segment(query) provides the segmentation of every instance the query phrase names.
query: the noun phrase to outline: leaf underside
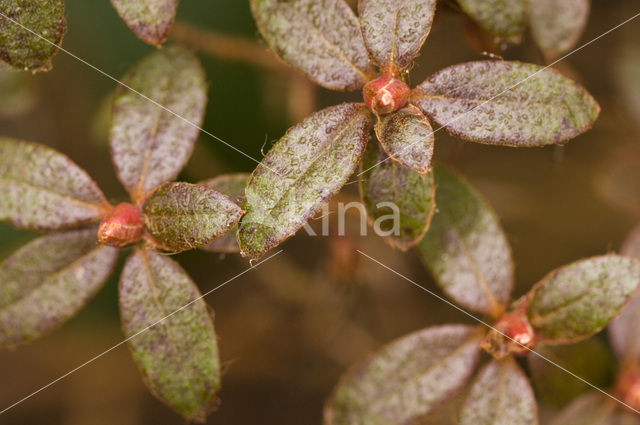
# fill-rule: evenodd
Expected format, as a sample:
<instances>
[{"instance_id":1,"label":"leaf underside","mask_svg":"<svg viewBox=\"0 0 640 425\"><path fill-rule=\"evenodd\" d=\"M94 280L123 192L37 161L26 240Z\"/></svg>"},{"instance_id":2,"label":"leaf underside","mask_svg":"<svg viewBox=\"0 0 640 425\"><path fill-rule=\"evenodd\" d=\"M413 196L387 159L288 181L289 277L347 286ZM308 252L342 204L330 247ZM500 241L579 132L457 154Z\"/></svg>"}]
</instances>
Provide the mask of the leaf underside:
<instances>
[{"instance_id":1,"label":"leaf underside","mask_svg":"<svg viewBox=\"0 0 640 425\"><path fill-rule=\"evenodd\" d=\"M146 384L154 395L189 420L203 421L208 413L215 405L216 395L220 385L220 375L217 342L212 317L196 286L180 266L168 257L155 252L136 249L128 259L122 274L119 288L120 312L123 329L135 362L142 373Z\"/></svg>"},{"instance_id":2,"label":"leaf underside","mask_svg":"<svg viewBox=\"0 0 640 425\"><path fill-rule=\"evenodd\" d=\"M590 6L590 0L532 0L530 20L532 34L536 42L550 62L566 53L574 47L582 35L589 16Z\"/></svg>"},{"instance_id":3,"label":"leaf underside","mask_svg":"<svg viewBox=\"0 0 640 425\"><path fill-rule=\"evenodd\" d=\"M111 3L128 27L135 33L138 38L147 43L158 47L165 41L175 19L178 0L111 0Z\"/></svg>"},{"instance_id":4,"label":"leaf underside","mask_svg":"<svg viewBox=\"0 0 640 425\"><path fill-rule=\"evenodd\" d=\"M412 102L428 116L451 133L466 140L487 144L520 147L530 147L561 143L575 137L588 130L599 115L599 105L583 87L550 68L545 69L537 65L517 62L501 61L479 61L460 64L441 70L419 85L412 93Z\"/></svg>"},{"instance_id":5,"label":"leaf underside","mask_svg":"<svg viewBox=\"0 0 640 425\"><path fill-rule=\"evenodd\" d=\"M494 35L506 41L517 43L521 39L524 29L527 12L528 0L458 0L458 3L465 13L485 30Z\"/></svg>"}]
</instances>

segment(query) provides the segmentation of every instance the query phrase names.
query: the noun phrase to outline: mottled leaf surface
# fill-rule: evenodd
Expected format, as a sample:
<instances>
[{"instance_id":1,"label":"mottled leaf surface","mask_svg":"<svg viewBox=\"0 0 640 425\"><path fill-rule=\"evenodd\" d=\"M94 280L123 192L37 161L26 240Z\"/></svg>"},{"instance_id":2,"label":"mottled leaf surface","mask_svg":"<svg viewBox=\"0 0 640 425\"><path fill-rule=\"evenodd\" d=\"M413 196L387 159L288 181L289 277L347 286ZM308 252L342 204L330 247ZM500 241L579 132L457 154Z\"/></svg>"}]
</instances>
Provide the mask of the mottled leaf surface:
<instances>
[{"instance_id":1,"label":"mottled leaf surface","mask_svg":"<svg viewBox=\"0 0 640 425\"><path fill-rule=\"evenodd\" d=\"M524 28L527 11L527 0L457 0L462 10L485 30L492 34L510 42L518 42L522 35Z\"/></svg>"},{"instance_id":2,"label":"mottled leaf surface","mask_svg":"<svg viewBox=\"0 0 640 425\"><path fill-rule=\"evenodd\" d=\"M434 132L429 122L419 109L411 104L393 113L380 117L375 127L376 135L387 154L395 161L422 174L427 174L430 170L434 147Z\"/></svg>"},{"instance_id":3,"label":"mottled leaf surface","mask_svg":"<svg viewBox=\"0 0 640 425\"><path fill-rule=\"evenodd\" d=\"M184 49L173 46L150 54L124 76L123 83L180 116L180 118L154 104L140 95L120 86L116 94L113 110L113 123L111 131L111 148L113 160L119 179L134 198L138 199L159 185L176 177L190 156L202 122L205 108L207 90L204 73L196 57Z\"/></svg>"},{"instance_id":4,"label":"mottled leaf surface","mask_svg":"<svg viewBox=\"0 0 640 425\"><path fill-rule=\"evenodd\" d=\"M637 424L637 420L636 415L622 411L618 406L617 402L595 391L585 394L574 401L553 418L549 425L632 425Z\"/></svg>"},{"instance_id":5,"label":"mottled leaf surface","mask_svg":"<svg viewBox=\"0 0 640 425\"><path fill-rule=\"evenodd\" d=\"M356 424L381 425L410 423L414 420L427 414L441 403L455 394L468 380L476 366L479 356L479 329L465 326L450 325L425 329L399 339L389 344L368 360L348 372L340 381L325 409L325 425L349 425Z\"/></svg>"},{"instance_id":6,"label":"mottled leaf surface","mask_svg":"<svg viewBox=\"0 0 640 425\"><path fill-rule=\"evenodd\" d=\"M239 240L243 255L256 258L292 235L320 210L325 203L343 186L354 171L364 152L372 124L372 115L364 104L346 103L324 109L309 116L299 124L289 129L285 136L276 143L253 173L246 189L245 215L240 225Z\"/></svg>"},{"instance_id":7,"label":"mottled leaf surface","mask_svg":"<svg viewBox=\"0 0 640 425\"><path fill-rule=\"evenodd\" d=\"M358 19L344 0L251 0L251 6L255 20L262 35L275 52L287 62L302 72L319 85L333 90L355 90L363 86L372 76L371 63L360 30Z\"/></svg>"},{"instance_id":8,"label":"mottled leaf surface","mask_svg":"<svg viewBox=\"0 0 640 425\"><path fill-rule=\"evenodd\" d=\"M391 245L402 250L406 250L418 243L424 235L428 228L435 209L435 189L433 171L424 176L389 159L378 143L370 142L366 150L361 167L365 171L360 182L360 192L365 205L370 222L374 225L376 232L382 231Z\"/></svg>"},{"instance_id":9,"label":"mottled leaf surface","mask_svg":"<svg viewBox=\"0 0 640 425\"><path fill-rule=\"evenodd\" d=\"M10 222L18 228L41 230L55 230L78 226L101 219L109 207L101 191L89 176L66 156L46 146L20 141L0 138L0 220Z\"/></svg>"},{"instance_id":10,"label":"mottled leaf surface","mask_svg":"<svg viewBox=\"0 0 640 425\"><path fill-rule=\"evenodd\" d=\"M0 263L0 346L9 347L36 339L61 325L77 313L95 294L102 286L114 268L118 253L117 249L97 244L95 227L88 229L52 234L34 240Z\"/></svg>"},{"instance_id":11,"label":"mottled leaf surface","mask_svg":"<svg viewBox=\"0 0 640 425\"><path fill-rule=\"evenodd\" d=\"M432 220L429 230L418 246L422 259L443 291L461 305L474 311L497 317L502 313L509 299L513 283L513 264L510 247L496 215L479 193L473 189L467 181L455 172L439 164L434 164L437 210Z\"/></svg>"},{"instance_id":12,"label":"mottled leaf surface","mask_svg":"<svg viewBox=\"0 0 640 425\"><path fill-rule=\"evenodd\" d=\"M481 424L502 425L538 425L537 410L537 405L533 391L526 376L510 356L502 360L494 360L483 368L473 382L469 393L462 407L460 425L477 425Z\"/></svg>"},{"instance_id":13,"label":"mottled leaf surface","mask_svg":"<svg viewBox=\"0 0 640 425\"><path fill-rule=\"evenodd\" d=\"M215 404L217 392L220 386L220 376L218 350L212 317L196 286L178 264L168 257L152 251L145 251L136 249L128 259L122 274L119 287L120 312L123 329L136 364L143 374L145 382L153 394L188 419L202 421Z\"/></svg>"},{"instance_id":14,"label":"mottled leaf surface","mask_svg":"<svg viewBox=\"0 0 640 425\"><path fill-rule=\"evenodd\" d=\"M160 46L166 39L175 18L178 0L110 0L113 6L129 28L136 34L136 36L145 42L153 45Z\"/></svg>"},{"instance_id":15,"label":"mottled leaf surface","mask_svg":"<svg viewBox=\"0 0 640 425\"><path fill-rule=\"evenodd\" d=\"M584 88L552 69L544 69L538 65L504 61L478 61L456 65L442 70L430 77L413 91L412 102L421 108L424 113L454 135L472 141L488 144L522 147L541 146L563 142L575 137L589 129L599 114L599 105Z\"/></svg>"},{"instance_id":16,"label":"mottled leaf surface","mask_svg":"<svg viewBox=\"0 0 640 425\"><path fill-rule=\"evenodd\" d=\"M606 255L579 261L553 271L535 286L528 295L530 302L528 309L528 316L537 338L540 342L555 343L577 342L599 331L621 310L640 283L640 262L631 258L614 255Z\"/></svg>"},{"instance_id":17,"label":"mottled leaf surface","mask_svg":"<svg viewBox=\"0 0 640 425\"><path fill-rule=\"evenodd\" d=\"M372 57L384 72L396 73L409 66L419 52L431 29L436 6L436 0L360 0L359 6L360 23L365 44Z\"/></svg>"},{"instance_id":18,"label":"mottled leaf surface","mask_svg":"<svg viewBox=\"0 0 640 425\"><path fill-rule=\"evenodd\" d=\"M64 0L0 0L0 12L20 24L20 25L0 16L0 59L11 67L22 70L35 72L40 71L47 71L51 69L51 59L58 50L56 46L61 44L66 26Z\"/></svg>"},{"instance_id":19,"label":"mottled leaf surface","mask_svg":"<svg viewBox=\"0 0 640 425\"><path fill-rule=\"evenodd\" d=\"M145 201L142 208L144 225L149 234L166 250L176 252L187 250L206 244L228 232L241 218L243 211L226 196L205 186L182 183L168 183L155 190Z\"/></svg>"},{"instance_id":20,"label":"mottled leaf surface","mask_svg":"<svg viewBox=\"0 0 640 425\"><path fill-rule=\"evenodd\" d=\"M250 175L245 173L229 174L221 175L212 179L207 180L200 183L227 196L238 205L242 205L245 200L245 189L249 181ZM237 236L237 228L235 225L231 230L222 236L208 244L202 246L201 249L211 252L228 253L236 253L240 251Z\"/></svg>"},{"instance_id":21,"label":"mottled leaf surface","mask_svg":"<svg viewBox=\"0 0 640 425\"><path fill-rule=\"evenodd\" d=\"M589 16L590 6L590 0L529 0L531 4L530 23L532 33L536 42L543 52L548 60L553 60L566 53L576 45L584 30Z\"/></svg>"}]
</instances>

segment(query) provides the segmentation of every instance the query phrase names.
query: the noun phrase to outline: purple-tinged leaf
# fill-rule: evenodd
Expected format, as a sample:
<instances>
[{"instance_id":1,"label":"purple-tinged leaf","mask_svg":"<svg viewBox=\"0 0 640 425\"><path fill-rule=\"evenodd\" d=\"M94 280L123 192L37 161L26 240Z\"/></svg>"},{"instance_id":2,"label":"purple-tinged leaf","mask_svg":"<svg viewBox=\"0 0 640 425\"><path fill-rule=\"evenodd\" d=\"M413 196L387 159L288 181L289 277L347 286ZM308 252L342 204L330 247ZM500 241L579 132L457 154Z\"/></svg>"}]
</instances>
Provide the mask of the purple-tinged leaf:
<instances>
[{"instance_id":1,"label":"purple-tinged leaf","mask_svg":"<svg viewBox=\"0 0 640 425\"><path fill-rule=\"evenodd\" d=\"M167 183L156 190L146 199L142 207L143 222L147 231L160 248L168 251L177 252L192 249L210 242L228 232L241 218L243 211L226 196L205 186L182 183Z\"/></svg>"},{"instance_id":2,"label":"purple-tinged leaf","mask_svg":"<svg viewBox=\"0 0 640 425\"><path fill-rule=\"evenodd\" d=\"M614 255L607 255L579 261L553 271L533 287L527 296L529 298L528 313L529 320L536 333L537 341L551 344L565 344L585 339L601 330L612 318L616 316L628 301L640 283L640 262L631 258Z\"/></svg>"},{"instance_id":3,"label":"purple-tinged leaf","mask_svg":"<svg viewBox=\"0 0 640 425\"><path fill-rule=\"evenodd\" d=\"M419 52L431 29L436 6L436 0L360 0L359 5L360 23L365 44L372 57L383 71L396 74L408 67Z\"/></svg>"},{"instance_id":4,"label":"purple-tinged leaf","mask_svg":"<svg viewBox=\"0 0 640 425\"><path fill-rule=\"evenodd\" d=\"M536 42L543 52L547 60L551 61L566 53L576 45L584 30L589 16L590 6L590 0L531 0L531 10L530 21L532 34Z\"/></svg>"},{"instance_id":5,"label":"purple-tinged leaf","mask_svg":"<svg viewBox=\"0 0 640 425\"><path fill-rule=\"evenodd\" d=\"M89 176L66 156L46 146L10 139L0 139L0 220L9 222L19 228L39 230L57 230L77 227L100 219L110 208L101 191Z\"/></svg>"},{"instance_id":6,"label":"purple-tinged leaf","mask_svg":"<svg viewBox=\"0 0 640 425\"><path fill-rule=\"evenodd\" d=\"M178 0L111 0L111 3L128 27L135 33L138 38L147 43L159 47L165 41L175 19Z\"/></svg>"},{"instance_id":7,"label":"purple-tinged leaf","mask_svg":"<svg viewBox=\"0 0 640 425\"><path fill-rule=\"evenodd\" d=\"M421 174L426 174L430 171L434 145L434 137L432 127L419 109L411 104L396 112L380 117L375 127L376 134L387 155L404 166L412 169Z\"/></svg>"},{"instance_id":8,"label":"purple-tinged leaf","mask_svg":"<svg viewBox=\"0 0 640 425\"><path fill-rule=\"evenodd\" d=\"M164 110L138 94L122 86L118 88L114 102L111 135L111 148L113 161L119 178L134 200L138 200L159 185L175 178L189 159L204 116L207 90L204 73L196 57L182 48L173 46L150 54L125 75L123 83L171 111Z\"/></svg>"},{"instance_id":9,"label":"purple-tinged leaf","mask_svg":"<svg viewBox=\"0 0 640 425\"><path fill-rule=\"evenodd\" d=\"M360 31L358 19L344 0L251 0L251 6L255 20L262 35L275 52L288 63L308 76L311 80L324 87L335 90L355 90L362 87L373 76L372 65Z\"/></svg>"},{"instance_id":10,"label":"purple-tinged leaf","mask_svg":"<svg viewBox=\"0 0 640 425\"><path fill-rule=\"evenodd\" d=\"M96 228L90 228L44 236L30 242L0 264L0 347L10 347L33 340L51 331L61 325L73 316L97 293L113 270L118 256L118 250L114 248L98 245L96 239Z\"/></svg>"},{"instance_id":11,"label":"purple-tinged leaf","mask_svg":"<svg viewBox=\"0 0 640 425\"><path fill-rule=\"evenodd\" d=\"M346 103L324 109L309 116L299 124L289 129L283 138L276 143L253 173L246 189L246 214L242 220L238 235L243 256L257 258L292 235L320 210L347 181L356 168L368 142L373 116L364 104Z\"/></svg>"},{"instance_id":12,"label":"purple-tinged leaf","mask_svg":"<svg viewBox=\"0 0 640 425\"><path fill-rule=\"evenodd\" d=\"M465 13L486 31L506 41L516 43L520 41L524 30L528 7L528 0L458 0L458 3L463 11Z\"/></svg>"},{"instance_id":13,"label":"purple-tinged leaf","mask_svg":"<svg viewBox=\"0 0 640 425\"><path fill-rule=\"evenodd\" d=\"M637 419L634 414L624 412L616 401L594 391L583 395L575 400L554 417L549 425L633 425L637 424Z\"/></svg>"},{"instance_id":14,"label":"purple-tinged leaf","mask_svg":"<svg viewBox=\"0 0 640 425\"><path fill-rule=\"evenodd\" d=\"M393 341L363 363L356 366L342 377L325 408L324 421L325 425L348 425L357 424L380 425L412 423L417 419L426 415L461 389L471 376L479 358L479 350L478 346L481 334L477 328L458 325L450 325L425 329Z\"/></svg>"},{"instance_id":15,"label":"purple-tinged leaf","mask_svg":"<svg viewBox=\"0 0 640 425\"><path fill-rule=\"evenodd\" d=\"M238 173L234 174L227 174L218 176L200 183L227 196L238 205L242 205L245 199L245 189L249 181L250 175L245 173ZM210 243L202 246L201 249L211 252L232 253L238 253L240 249L237 238L237 228L234 226L231 230L224 235Z\"/></svg>"},{"instance_id":16,"label":"purple-tinged leaf","mask_svg":"<svg viewBox=\"0 0 640 425\"><path fill-rule=\"evenodd\" d=\"M460 64L442 70L430 77L412 92L412 102L427 115L452 134L467 140L488 144L521 147L542 146L564 142L588 130L599 115L599 105L583 87L552 69L545 69L537 65L504 61L480 61Z\"/></svg>"},{"instance_id":17,"label":"purple-tinged leaf","mask_svg":"<svg viewBox=\"0 0 640 425\"><path fill-rule=\"evenodd\" d=\"M216 337L212 317L198 289L182 268L168 257L152 251L136 249L128 259L122 274L119 287L120 312L123 329L135 362L142 373L146 384L154 395L189 420L204 421L207 414L216 405L216 395L220 385L220 370Z\"/></svg>"},{"instance_id":18,"label":"purple-tinged leaf","mask_svg":"<svg viewBox=\"0 0 640 425\"><path fill-rule=\"evenodd\" d=\"M405 251L419 242L427 231L435 209L435 187L432 171L424 176L389 159L379 144L372 141L368 145L363 158L361 168L365 170L360 183L360 192L367 211L370 223L378 234L385 235L390 245Z\"/></svg>"},{"instance_id":19,"label":"purple-tinged leaf","mask_svg":"<svg viewBox=\"0 0 640 425\"><path fill-rule=\"evenodd\" d=\"M57 46L61 45L66 26L64 0L0 0L0 12L21 25L0 16L0 60L16 69L35 72L40 71L49 71L52 67L51 60L57 51Z\"/></svg>"},{"instance_id":20,"label":"purple-tinged leaf","mask_svg":"<svg viewBox=\"0 0 640 425\"><path fill-rule=\"evenodd\" d=\"M429 230L418 246L422 259L437 283L447 295L466 308L497 318L502 314L509 300L513 284L513 263L509 244L497 218L492 209L476 190L459 174L439 164L434 164L437 210L432 220Z\"/></svg>"},{"instance_id":21,"label":"purple-tinged leaf","mask_svg":"<svg viewBox=\"0 0 640 425\"><path fill-rule=\"evenodd\" d=\"M483 368L473 382L469 393L462 407L460 425L477 425L481 424L502 425L538 425L537 410L537 405L533 391L527 378L511 356L501 360L494 360Z\"/></svg>"}]
</instances>

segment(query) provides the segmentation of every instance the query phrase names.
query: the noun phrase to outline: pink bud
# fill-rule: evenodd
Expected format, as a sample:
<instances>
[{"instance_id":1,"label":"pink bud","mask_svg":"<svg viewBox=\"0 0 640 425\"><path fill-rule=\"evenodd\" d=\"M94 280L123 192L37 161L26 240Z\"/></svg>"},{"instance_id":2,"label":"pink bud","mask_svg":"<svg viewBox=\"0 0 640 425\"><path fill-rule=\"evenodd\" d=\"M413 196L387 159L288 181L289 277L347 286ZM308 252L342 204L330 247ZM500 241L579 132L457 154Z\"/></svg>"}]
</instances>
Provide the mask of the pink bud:
<instances>
[{"instance_id":1,"label":"pink bud","mask_svg":"<svg viewBox=\"0 0 640 425\"><path fill-rule=\"evenodd\" d=\"M631 363L631 366L623 369L616 383L616 394L619 399L629 406L637 410L640 409L640 366Z\"/></svg>"},{"instance_id":2,"label":"pink bud","mask_svg":"<svg viewBox=\"0 0 640 425\"><path fill-rule=\"evenodd\" d=\"M371 81L364 86L363 93L364 101L371 110L378 115L385 115L396 111L402 108L407 104L410 94L410 90L406 83L392 76L387 74Z\"/></svg>"},{"instance_id":3,"label":"pink bud","mask_svg":"<svg viewBox=\"0 0 640 425\"><path fill-rule=\"evenodd\" d=\"M138 209L134 205L125 202L118 205L101 221L98 232L98 241L102 244L117 247L124 247L137 242L141 239L143 231L143 227Z\"/></svg>"},{"instance_id":4,"label":"pink bud","mask_svg":"<svg viewBox=\"0 0 640 425\"><path fill-rule=\"evenodd\" d=\"M482 347L496 358L502 358L507 355L512 354L520 355L528 353L535 344L535 334L526 317L525 311L515 311L517 312L506 313L502 316L487 335L482 343Z\"/></svg>"}]
</instances>

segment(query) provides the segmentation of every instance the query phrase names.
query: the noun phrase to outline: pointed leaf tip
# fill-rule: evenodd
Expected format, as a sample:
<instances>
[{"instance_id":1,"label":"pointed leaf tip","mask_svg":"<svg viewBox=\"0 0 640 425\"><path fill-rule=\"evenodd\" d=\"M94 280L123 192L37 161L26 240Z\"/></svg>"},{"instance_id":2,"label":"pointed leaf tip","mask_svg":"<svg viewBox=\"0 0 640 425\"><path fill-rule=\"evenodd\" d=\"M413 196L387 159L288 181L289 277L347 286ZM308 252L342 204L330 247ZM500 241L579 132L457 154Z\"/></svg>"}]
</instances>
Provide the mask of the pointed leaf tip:
<instances>
[{"instance_id":1,"label":"pointed leaf tip","mask_svg":"<svg viewBox=\"0 0 640 425\"><path fill-rule=\"evenodd\" d=\"M532 0L530 20L532 33L536 42L543 52L548 61L554 60L569 51L575 46L583 32L588 20L590 8L590 0Z\"/></svg>"},{"instance_id":2,"label":"pointed leaf tip","mask_svg":"<svg viewBox=\"0 0 640 425\"><path fill-rule=\"evenodd\" d=\"M458 0L458 3L465 13L486 31L508 42L519 42L523 34L528 8L528 0Z\"/></svg>"},{"instance_id":3,"label":"pointed leaf tip","mask_svg":"<svg viewBox=\"0 0 640 425\"><path fill-rule=\"evenodd\" d=\"M147 43L152 45L159 46L165 41L175 19L178 0L111 0L111 3L128 27L135 33L138 38Z\"/></svg>"}]
</instances>

